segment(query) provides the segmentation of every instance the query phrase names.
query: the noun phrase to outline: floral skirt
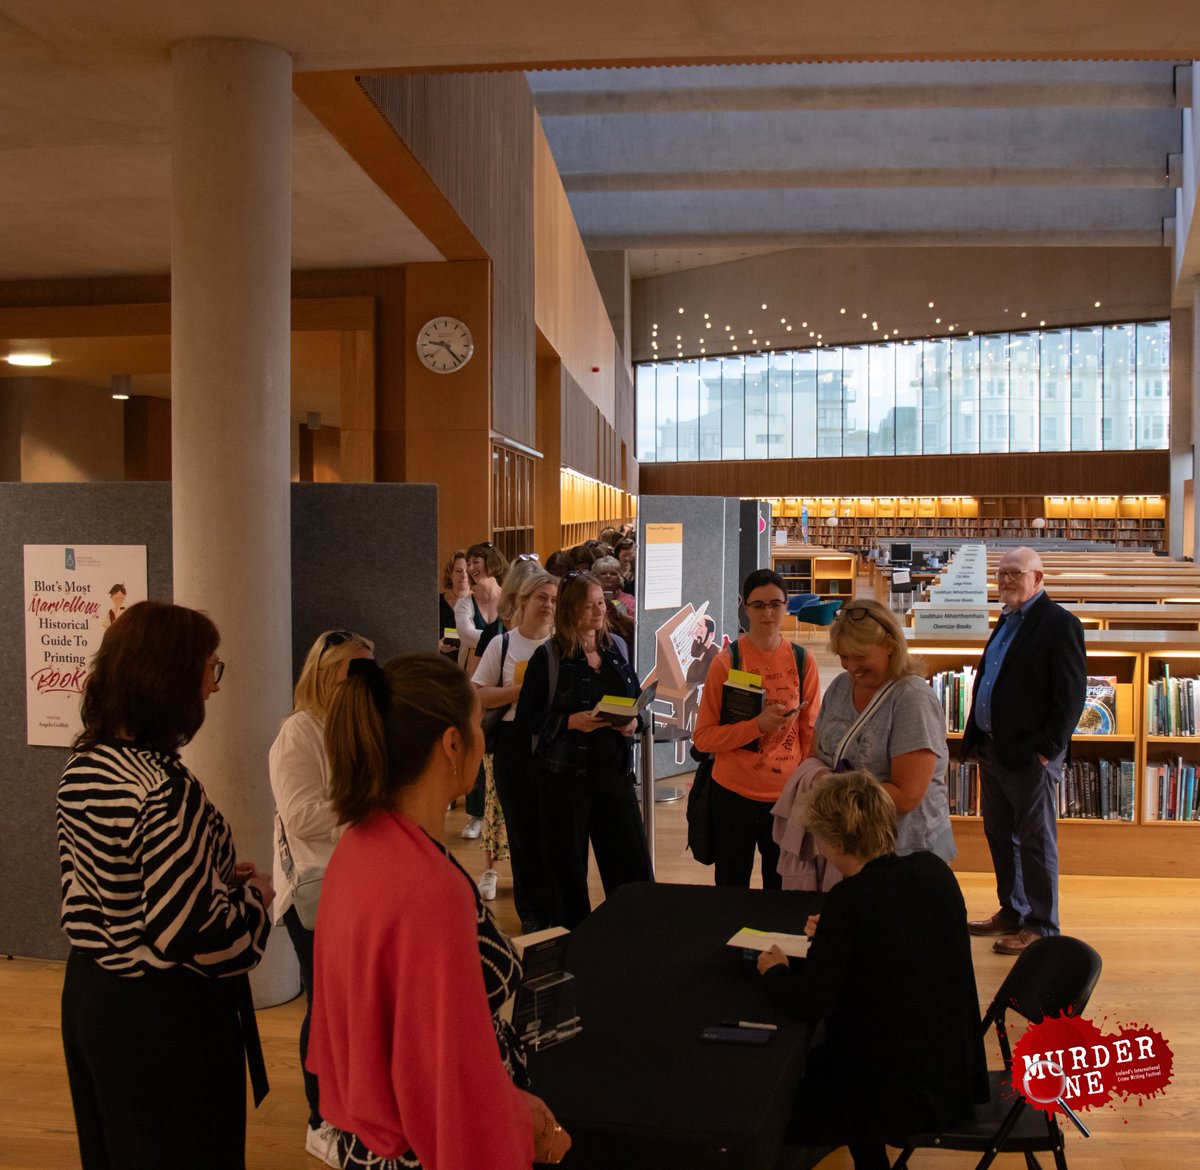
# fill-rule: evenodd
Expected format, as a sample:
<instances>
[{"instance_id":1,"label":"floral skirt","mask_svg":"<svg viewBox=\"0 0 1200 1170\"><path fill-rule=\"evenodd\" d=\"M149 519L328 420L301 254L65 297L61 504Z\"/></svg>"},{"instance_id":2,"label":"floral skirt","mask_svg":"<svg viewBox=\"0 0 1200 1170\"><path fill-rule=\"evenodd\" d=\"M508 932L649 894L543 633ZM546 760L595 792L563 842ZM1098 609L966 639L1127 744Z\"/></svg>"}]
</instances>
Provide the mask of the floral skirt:
<instances>
[{"instance_id":1,"label":"floral skirt","mask_svg":"<svg viewBox=\"0 0 1200 1170\"><path fill-rule=\"evenodd\" d=\"M490 753L483 756L483 764L485 775L485 806L482 832L480 838L480 848L495 860L507 860L510 855L506 825L495 785L493 757Z\"/></svg>"},{"instance_id":2,"label":"floral skirt","mask_svg":"<svg viewBox=\"0 0 1200 1170\"><path fill-rule=\"evenodd\" d=\"M421 1170L421 1164L411 1150L396 1158L387 1158L373 1153L361 1140L357 1135L343 1131L338 1138L338 1148L343 1170Z\"/></svg>"}]
</instances>

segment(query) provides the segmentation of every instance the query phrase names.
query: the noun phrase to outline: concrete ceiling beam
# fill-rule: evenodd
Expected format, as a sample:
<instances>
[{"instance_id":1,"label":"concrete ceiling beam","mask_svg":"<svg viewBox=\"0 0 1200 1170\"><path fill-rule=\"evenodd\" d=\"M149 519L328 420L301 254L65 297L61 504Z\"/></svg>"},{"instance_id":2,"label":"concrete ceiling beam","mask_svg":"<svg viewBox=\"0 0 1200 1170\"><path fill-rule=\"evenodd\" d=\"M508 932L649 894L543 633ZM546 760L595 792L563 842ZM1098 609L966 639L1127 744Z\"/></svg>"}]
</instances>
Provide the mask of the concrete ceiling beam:
<instances>
[{"instance_id":1,"label":"concrete ceiling beam","mask_svg":"<svg viewBox=\"0 0 1200 1170\"><path fill-rule=\"evenodd\" d=\"M1051 247L1139 248L1162 246L1162 230L1160 225L1151 229L1101 230L1048 230L1044 231L984 229L910 230L833 229L816 231L763 230L739 232L733 231L657 232L641 235L631 232L584 235L584 243L588 250L622 248L631 250L743 248L774 250L802 247Z\"/></svg>"}]
</instances>

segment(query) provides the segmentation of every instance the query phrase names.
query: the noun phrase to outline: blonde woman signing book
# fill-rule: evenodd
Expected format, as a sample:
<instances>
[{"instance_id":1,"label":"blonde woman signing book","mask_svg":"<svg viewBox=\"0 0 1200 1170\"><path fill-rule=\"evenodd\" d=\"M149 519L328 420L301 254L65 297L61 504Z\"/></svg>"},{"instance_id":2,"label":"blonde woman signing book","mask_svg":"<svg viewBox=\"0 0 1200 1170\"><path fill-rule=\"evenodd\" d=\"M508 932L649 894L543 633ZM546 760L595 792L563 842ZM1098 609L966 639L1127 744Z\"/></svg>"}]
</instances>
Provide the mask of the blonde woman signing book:
<instances>
[{"instance_id":1,"label":"blonde woman signing book","mask_svg":"<svg viewBox=\"0 0 1200 1170\"><path fill-rule=\"evenodd\" d=\"M772 808L795 769L809 752L820 701L818 670L811 656L798 653L781 632L786 608L786 590L782 578L769 569L752 571L743 585L742 599L749 618L749 631L736 642L737 669L760 677L764 694L761 711L755 717L731 721L725 686L733 666L733 647L720 651L709 669L692 738L697 750L713 754L710 814L716 885L749 887L756 847L759 853L763 888L780 889L779 848L774 840ZM726 721L722 721L723 699L726 703Z\"/></svg>"},{"instance_id":2,"label":"blonde woman signing book","mask_svg":"<svg viewBox=\"0 0 1200 1170\"><path fill-rule=\"evenodd\" d=\"M331 630L320 635L310 648L294 691L294 712L285 719L269 754L269 776L277 811L274 880L278 894L274 908L275 922L284 924L298 959L307 1005L299 1036L300 1059L308 1108L307 1152L331 1166L339 1166L336 1147L337 1132L322 1118L317 1078L307 1070L306 1061L312 1007L315 904L308 906L303 894L296 900L296 882L303 880L307 889L318 888L340 832L329 794L330 776L324 741L324 722L334 695L346 678L351 660L373 657L373 643L349 630Z\"/></svg>"}]
</instances>

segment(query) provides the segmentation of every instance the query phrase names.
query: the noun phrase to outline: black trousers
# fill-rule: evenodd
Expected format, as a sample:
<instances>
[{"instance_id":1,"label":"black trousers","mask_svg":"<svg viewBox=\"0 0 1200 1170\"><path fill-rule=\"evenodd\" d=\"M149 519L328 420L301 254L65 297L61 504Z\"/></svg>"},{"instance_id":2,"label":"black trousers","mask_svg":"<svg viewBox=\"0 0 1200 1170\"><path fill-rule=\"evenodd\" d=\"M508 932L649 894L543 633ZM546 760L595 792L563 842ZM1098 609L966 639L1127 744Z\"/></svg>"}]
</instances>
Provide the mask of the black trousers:
<instances>
[{"instance_id":1,"label":"black trousers","mask_svg":"<svg viewBox=\"0 0 1200 1170\"><path fill-rule=\"evenodd\" d=\"M534 776L530 735L516 729L514 724L501 722L496 739L493 761L495 786L507 829L516 910L525 931L543 928L551 922L551 909L543 857L540 808Z\"/></svg>"},{"instance_id":2,"label":"black trousers","mask_svg":"<svg viewBox=\"0 0 1200 1170\"><path fill-rule=\"evenodd\" d=\"M641 817L632 783L600 788L577 778L551 774L538 767L536 773L544 860L551 899L552 924L573 928L591 912L588 888L588 844L593 848L606 896L626 882L654 880Z\"/></svg>"},{"instance_id":3,"label":"black trousers","mask_svg":"<svg viewBox=\"0 0 1200 1170\"><path fill-rule=\"evenodd\" d=\"M283 922L297 957L304 993L306 997L306 1009L299 1033L299 1053L305 1094L308 1107L308 1123L310 1128L318 1128L322 1122L319 1107L319 1090L317 1077L306 1069L306 1062L313 998L313 958L315 934L303 926L293 905L285 912Z\"/></svg>"},{"instance_id":4,"label":"black trousers","mask_svg":"<svg viewBox=\"0 0 1200 1170\"><path fill-rule=\"evenodd\" d=\"M245 1051L237 1013L236 980L208 978L179 968L132 978L112 974L82 954L72 953L67 963L62 1000L62 1034L83 1170L244 1170L246 1107Z\"/></svg>"},{"instance_id":5,"label":"black trousers","mask_svg":"<svg viewBox=\"0 0 1200 1170\"><path fill-rule=\"evenodd\" d=\"M759 855L763 889L782 889L782 880L778 871L779 849L772 836L773 818L771 810L775 801L755 801L732 791L713 779L711 783L710 808L712 841L715 867L715 885L749 888L756 847Z\"/></svg>"}]
</instances>

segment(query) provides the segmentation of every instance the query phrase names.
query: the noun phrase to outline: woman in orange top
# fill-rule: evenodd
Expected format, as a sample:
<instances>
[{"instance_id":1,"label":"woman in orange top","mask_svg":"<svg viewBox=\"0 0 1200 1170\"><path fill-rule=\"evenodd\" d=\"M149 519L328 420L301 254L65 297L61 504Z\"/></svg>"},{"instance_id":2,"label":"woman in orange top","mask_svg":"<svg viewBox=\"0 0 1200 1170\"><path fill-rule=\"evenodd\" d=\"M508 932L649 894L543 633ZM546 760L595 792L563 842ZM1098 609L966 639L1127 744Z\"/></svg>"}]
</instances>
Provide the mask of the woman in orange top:
<instances>
[{"instance_id":1,"label":"woman in orange top","mask_svg":"<svg viewBox=\"0 0 1200 1170\"><path fill-rule=\"evenodd\" d=\"M697 750L714 754L710 809L716 885L749 887L756 846L761 858L762 887L776 890L782 883L777 869L779 850L773 839L771 809L794 770L809 753L820 702L819 674L813 658L807 654L801 680L792 644L782 637L781 626L786 610L786 590L782 578L770 569L752 571L743 585L742 597L749 621L749 632L738 639L739 669L761 676L766 693L763 711L755 718L729 724L721 724L722 692L732 664L729 648L721 651L708 671L693 738Z\"/></svg>"}]
</instances>

